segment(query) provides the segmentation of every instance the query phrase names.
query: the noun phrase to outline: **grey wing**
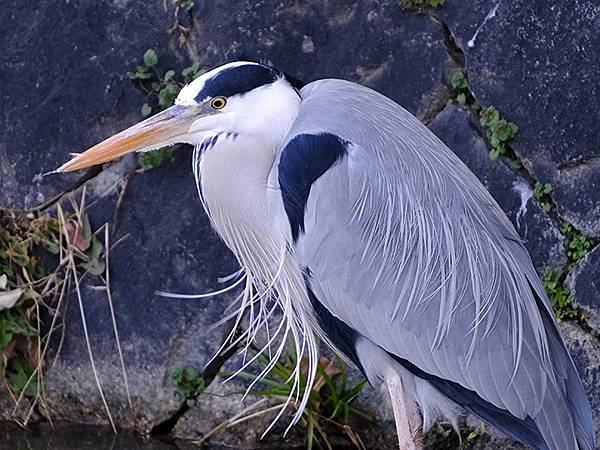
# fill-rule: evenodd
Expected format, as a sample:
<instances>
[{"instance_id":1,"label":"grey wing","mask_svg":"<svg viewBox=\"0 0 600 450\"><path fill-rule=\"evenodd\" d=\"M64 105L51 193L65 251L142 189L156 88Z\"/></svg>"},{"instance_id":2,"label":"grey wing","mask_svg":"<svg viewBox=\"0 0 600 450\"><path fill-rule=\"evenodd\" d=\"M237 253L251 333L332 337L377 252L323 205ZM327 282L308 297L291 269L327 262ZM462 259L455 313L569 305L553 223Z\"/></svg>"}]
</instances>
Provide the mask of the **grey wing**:
<instances>
[{"instance_id":1,"label":"grey wing","mask_svg":"<svg viewBox=\"0 0 600 450\"><path fill-rule=\"evenodd\" d=\"M293 136L327 133L340 138L347 148L310 186L295 250L302 266L310 273L309 285L320 303L335 317L395 357L416 367L421 374L446 380L475 394L490 406L525 421L532 421L551 448L576 448L576 439L582 448L594 448L590 408L577 375L559 335L547 299L527 253L508 219L476 178L448 148L407 112L380 94L350 83L332 80L314 83L303 90L303 102L299 117L292 131Z\"/></svg>"}]
</instances>

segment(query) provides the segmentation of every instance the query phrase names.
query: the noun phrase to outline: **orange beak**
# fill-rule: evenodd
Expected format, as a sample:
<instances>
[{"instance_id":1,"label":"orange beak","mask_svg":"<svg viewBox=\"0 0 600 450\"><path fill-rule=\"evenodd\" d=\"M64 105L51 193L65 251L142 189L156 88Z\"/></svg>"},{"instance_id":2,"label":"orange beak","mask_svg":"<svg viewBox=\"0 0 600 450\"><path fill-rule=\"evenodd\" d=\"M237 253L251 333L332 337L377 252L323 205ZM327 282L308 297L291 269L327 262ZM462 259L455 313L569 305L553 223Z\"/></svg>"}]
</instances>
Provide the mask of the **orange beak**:
<instances>
[{"instance_id":1,"label":"orange beak","mask_svg":"<svg viewBox=\"0 0 600 450\"><path fill-rule=\"evenodd\" d=\"M181 142L187 142L186 137L193 118L197 117L195 108L175 105L117 134L90 148L83 153L75 155L72 159L58 168L56 172L67 172L81 169L113 160L132 152L139 151L147 151Z\"/></svg>"}]
</instances>

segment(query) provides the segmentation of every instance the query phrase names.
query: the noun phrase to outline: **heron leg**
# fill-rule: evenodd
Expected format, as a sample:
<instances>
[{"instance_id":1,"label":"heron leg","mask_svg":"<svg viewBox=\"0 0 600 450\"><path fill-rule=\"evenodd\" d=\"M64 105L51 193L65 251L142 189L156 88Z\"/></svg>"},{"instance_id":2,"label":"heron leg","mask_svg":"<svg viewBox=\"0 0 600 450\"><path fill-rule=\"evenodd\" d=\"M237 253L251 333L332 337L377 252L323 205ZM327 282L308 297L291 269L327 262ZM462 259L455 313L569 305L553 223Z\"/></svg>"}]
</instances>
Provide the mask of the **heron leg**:
<instances>
[{"instance_id":1,"label":"heron leg","mask_svg":"<svg viewBox=\"0 0 600 450\"><path fill-rule=\"evenodd\" d=\"M391 399L398 437L399 445L399 450L419 450L423 449L423 445L422 441L423 437L420 427L421 420L417 411L407 406L404 390L400 377L395 376L392 380L388 379L387 384L388 389Z\"/></svg>"}]
</instances>

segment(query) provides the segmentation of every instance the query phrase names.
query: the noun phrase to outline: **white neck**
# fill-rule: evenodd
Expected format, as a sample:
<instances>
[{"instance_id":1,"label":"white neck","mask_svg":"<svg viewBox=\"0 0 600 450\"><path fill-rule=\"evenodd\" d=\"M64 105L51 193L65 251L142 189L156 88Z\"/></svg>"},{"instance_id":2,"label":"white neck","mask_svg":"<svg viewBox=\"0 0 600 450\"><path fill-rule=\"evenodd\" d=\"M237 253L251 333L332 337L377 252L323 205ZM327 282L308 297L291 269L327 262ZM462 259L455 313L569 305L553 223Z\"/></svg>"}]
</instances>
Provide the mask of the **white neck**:
<instances>
[{"instance_id":1,"label":"white neck","mask_svg":"<svg viewBox=\"0 0 600 450\"><path fill-rule=\"evenodd\" d=\"M229 99L228 127L226 132L222 131L214 145L203 151L197 168L202 196L214 226L230 248L242 260L245 255L242 246L247 245L249 241L258 240L256 247L285 247L289 233L289 226L281 200L273 202L273 196L268 196L268 178L286 137L299 111L300 97L283 78L271 84L261 87L239 97ZM258 252L258 248L251 248L250 252Z\"/></svg>"},{"instance_id":2,"label":"white neck","mask_svg":"<svg viewBox=\"0 0 600 450\"><path fill-rule=\"evenodd\" d=\"M318 360L318 349L313 330L316 326L302 273L293 253L291 229L280 195L274 195L269 179L279 152L299 110L300 99L288 84L286 92L270 98L264 91L252 101L252 93L244 97L246 114L244 120L235 118L230 121L229 135L222 132L214 145L195 155L196 177L204 204L214 227L237 258L246 277L246 286L241 299L236 323L240 323L245 311L250 311L247 328L242 337L248 336L247 344L253 341L257 333L272 320L281 320L272 337L275 350L270 364L274 364L285 349L288 333L292 336L296 346L298 364L294 370L294 381L300 380L301 363L305 355L308 359L308 392L315 377ZM293 422L299 419L308 400L308 393L303 397ZM269 92L276 93L285 85L277 85Z\"/></svg>"},{"instance_id":3,"label":"white neck","mask_svg":"<svg viewBox=\"0 0 600 450\"><path fill-rule=\"evenodd\" d=\"M203 153L200 158L199 172L202 194L210 213L211 219L218 221L225 216L229 217L232 222L244 224L249 220L261 218L263 222L267 213L266 206L267 179L275 161L276 150L266 141L255 136L250 136L227 137L221 134L216 145ZM220 233L219 223L214 223Z\"/></svg>"}]
</instances>

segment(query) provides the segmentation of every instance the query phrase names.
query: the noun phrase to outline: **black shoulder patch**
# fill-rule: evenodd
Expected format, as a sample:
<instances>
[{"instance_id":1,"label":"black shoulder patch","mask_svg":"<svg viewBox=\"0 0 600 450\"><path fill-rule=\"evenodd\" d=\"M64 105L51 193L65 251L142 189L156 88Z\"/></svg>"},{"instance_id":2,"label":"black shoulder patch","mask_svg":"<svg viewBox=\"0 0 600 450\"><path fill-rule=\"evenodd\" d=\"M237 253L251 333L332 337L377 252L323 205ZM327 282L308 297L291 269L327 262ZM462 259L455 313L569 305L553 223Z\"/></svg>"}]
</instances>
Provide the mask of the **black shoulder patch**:
<instances>
[{"instance_id":1,"label":"black shoulder patch","mask_svg":"<svg viewBox=\"0 0 600 450\"><path fill-rule=\"evenodd\" d=\"M263 65L253 64L246 64L229 68L221 71L211 78L207 80L202 90L196 95L195 100L199 103L210 97L220 96L229 97L238 94L243 94L261 86L272 83L282 76L277 70Z\"/></svg>"},{"instance_id":2,"label":"black shoulder patch","mask_svg":"<svg viewBox=\"0 0 600 450\"><path fill-rule=\"evenodd\" d=\"M316 134L318 135L302 134L295 137L283 148L278 167L278 178L285 210L291 225L292 236L295 242L300 232L304 230L304 212L312 184L340 159L346 154L349 143L338 136L328 133Z\"/></svg>"},{"instance_id":3,"label":"black shoulder patch","mask_svg":"<svg viewBox=\"0 0 600 450\"><path fill-rule=\"evenodd\" d=\"M284 76L290 85L292 85L296 90L300 90L309 83L307 83L284 72Z\"/></svg>"}]
</instances>

